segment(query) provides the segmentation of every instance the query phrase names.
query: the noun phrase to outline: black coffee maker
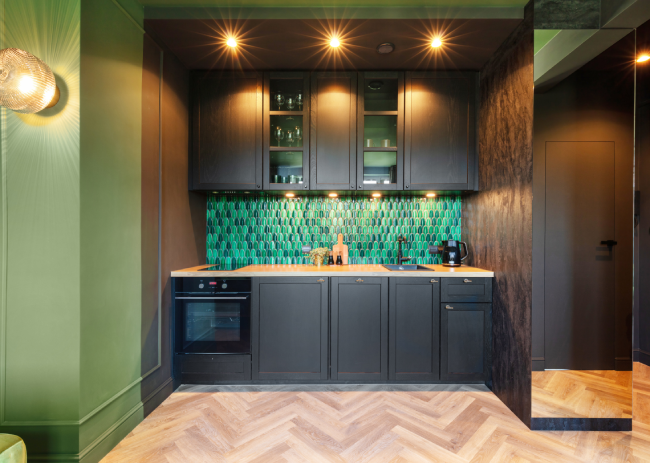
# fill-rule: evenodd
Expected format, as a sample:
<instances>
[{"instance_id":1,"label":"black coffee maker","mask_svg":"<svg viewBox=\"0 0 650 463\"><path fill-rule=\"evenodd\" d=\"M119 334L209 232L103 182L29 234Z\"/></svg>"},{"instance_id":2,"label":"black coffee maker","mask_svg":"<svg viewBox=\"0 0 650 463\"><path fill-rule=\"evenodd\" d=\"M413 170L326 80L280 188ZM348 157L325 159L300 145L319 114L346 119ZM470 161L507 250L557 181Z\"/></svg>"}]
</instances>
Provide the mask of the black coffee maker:
<instances>
[{"instance_id":1,"label":"black coffee maker","mask_svg":"<svg viewBox=\"0 0 650 463\"><path fill-rule=\"evenodd\" d=\"M453 267L457 267L461 266L461 261L468 257L468 250L467 245L465 242L454 240L446 240L442 242L442 246L430 246L429 249L430 254L442 254L442 260L443 266ZM462 251L464 247L464 256Z\"/></svg>"}]
</instances>

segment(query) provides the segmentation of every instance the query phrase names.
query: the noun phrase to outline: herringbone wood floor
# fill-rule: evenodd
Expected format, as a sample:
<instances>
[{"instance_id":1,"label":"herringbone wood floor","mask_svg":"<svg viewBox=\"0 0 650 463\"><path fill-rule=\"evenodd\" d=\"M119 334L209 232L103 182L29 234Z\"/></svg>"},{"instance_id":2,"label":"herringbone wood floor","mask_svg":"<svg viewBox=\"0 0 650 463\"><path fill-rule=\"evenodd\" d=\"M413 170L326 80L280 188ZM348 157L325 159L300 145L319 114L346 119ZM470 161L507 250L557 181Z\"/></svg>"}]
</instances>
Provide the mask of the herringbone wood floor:
<instances>
[{"instance_id":1,"label":"herringbone wood floor","mask_svg":"<svg viewBox=\"0 0 650 463\"><path fill-rule=\"evenodd\" d=\"M650 435L643 432L531 432L490 392L463 392L176 392L148 417L104 459L103 463L161 462L166 463L221 462L392 462L439 462L443 463L474 462L650 462Z\"/></svg>"},{"instance_id":2,"label":"herringbone wood floor","mask_svg":"<svg viewBox=\"0 0 650 463\"><path fill-rule=\"evenodd\" d=\"M632 418L632 371L598 371L564 370L562 371L550 371L532 372L532 417L613 418Z\"/></svg>"}]
</instances>

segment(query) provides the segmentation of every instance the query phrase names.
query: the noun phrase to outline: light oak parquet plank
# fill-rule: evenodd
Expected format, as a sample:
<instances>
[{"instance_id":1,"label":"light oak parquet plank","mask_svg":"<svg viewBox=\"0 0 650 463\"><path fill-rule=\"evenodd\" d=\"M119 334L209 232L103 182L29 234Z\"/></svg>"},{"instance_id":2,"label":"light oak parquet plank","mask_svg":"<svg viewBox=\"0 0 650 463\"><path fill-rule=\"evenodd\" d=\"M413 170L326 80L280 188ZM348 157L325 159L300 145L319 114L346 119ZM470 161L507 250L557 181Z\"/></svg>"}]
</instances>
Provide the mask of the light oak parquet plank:
<instances>
[{"instance_id":1,"label":"light oak parquet plank","mask_svg":"<svg viewBox=\"0 0 650 463\"><path fill-rule=\"evenodd\" d=\"M531 432L490 391L478 392L421 391L377 392L350 391L340 392L312 391L278 392L217 392L205 386L196 392L175 392L104 458L103 463L201 463L212 462L235 463L295 463L370 462L374 463L439 462L447 463L528 462L650 462L650 370L645 384L634 395L646 397L647 407L635 399L634 415L637 426L632 433L574 432ZM597 404L598 411L613 406L625 411L618 395L620 390L612 388L606 397L608 404ZM571 388L545 377L545 385L555 384L563 396ZM598 374L573 375L571 381L584 378L588 382L596 381ZM604 385L615 381L609 373L602 375Z\"/></svg>"}]
</instances>

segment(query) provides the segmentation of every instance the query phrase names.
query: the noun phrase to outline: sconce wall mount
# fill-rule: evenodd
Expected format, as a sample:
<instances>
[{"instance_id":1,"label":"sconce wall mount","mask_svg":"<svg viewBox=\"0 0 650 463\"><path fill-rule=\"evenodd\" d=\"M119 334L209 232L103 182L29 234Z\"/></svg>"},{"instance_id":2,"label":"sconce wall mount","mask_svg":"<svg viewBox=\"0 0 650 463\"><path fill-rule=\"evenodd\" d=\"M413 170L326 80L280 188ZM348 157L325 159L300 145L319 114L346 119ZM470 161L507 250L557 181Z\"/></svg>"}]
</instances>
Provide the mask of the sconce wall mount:
<instances>
[{"instance_id":1,"label":"sconce wall mount","mask_svg":"<svg viewBox=\"0 0 650 463\"><path fill-rule=\"evenodd\" d=\"M26 51L15 48L0 49L0 104L16 112L29 114L34 113L53 106L58 102L60 95L53 73L48 65L38 58Z\"/></svg>"}]
</instances>

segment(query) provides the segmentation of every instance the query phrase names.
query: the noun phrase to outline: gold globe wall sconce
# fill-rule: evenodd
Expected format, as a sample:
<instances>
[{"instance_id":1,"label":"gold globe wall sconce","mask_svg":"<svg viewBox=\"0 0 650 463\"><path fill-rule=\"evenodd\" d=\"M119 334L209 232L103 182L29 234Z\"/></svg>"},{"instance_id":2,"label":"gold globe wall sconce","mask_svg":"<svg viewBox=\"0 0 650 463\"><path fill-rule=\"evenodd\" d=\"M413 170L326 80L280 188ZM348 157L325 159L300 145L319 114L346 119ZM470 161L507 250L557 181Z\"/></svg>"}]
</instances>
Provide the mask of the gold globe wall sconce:
<instances>
[{"instance_id":1,"label":"gold globe wall sconce","mask_svg":"<svg viewBox=\"0 0 650 463\"><path fill-rule=\"evenodd\" d=\"M0 104L18 113L32 114L54 106L59 101L60 92L55 80L55 76L49 66L40 59L26 51L16 48L7 48L0 50Z\"/></svg>"}]
</instances>

